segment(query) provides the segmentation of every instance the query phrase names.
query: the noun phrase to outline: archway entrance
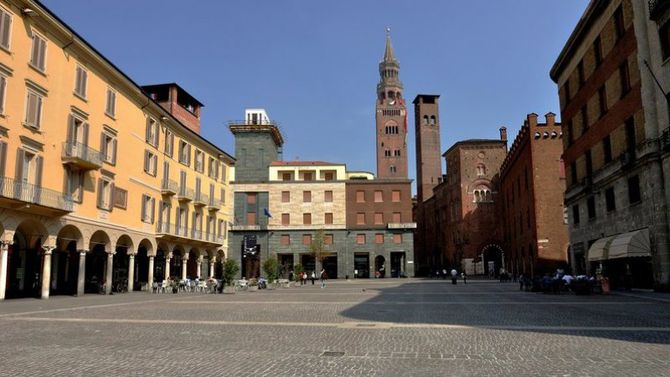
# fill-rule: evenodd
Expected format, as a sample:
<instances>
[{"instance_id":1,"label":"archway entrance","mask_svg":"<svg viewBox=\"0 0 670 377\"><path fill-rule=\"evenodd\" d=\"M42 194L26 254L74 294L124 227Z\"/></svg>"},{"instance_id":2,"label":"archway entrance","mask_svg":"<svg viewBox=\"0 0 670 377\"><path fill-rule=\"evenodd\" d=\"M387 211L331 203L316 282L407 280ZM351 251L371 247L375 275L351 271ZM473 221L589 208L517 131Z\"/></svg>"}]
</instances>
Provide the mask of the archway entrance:
<instances>
[{"instance_id":1,"label":"archway entrance","mask_svg":"<svg viewBox=\"0 0 670 377\"><path fill-rule=\"evenodd\" d=\"M76 295L77 291L77 283L79 268L79 254L76 241L71 241L66 244L65 250L54 250L51 261L52 269L51 275L52 283L50 291L50 295Z\"/></svg>"},{"instance_id":2,"label":"archway entrance","mask_svg":"<svg viewBox=\"0 0 670 377\"><path fill-rule=\"evenodd\" d=\"M384 256L380 255L379 255L375 257L375 277L384 278L385 276L385 260Z\"/></svg>"},{"instance_id":3,"label":"archway entrance","mask_svg":"<svg viewBox=\"0 0 670 377\"><path fill-rule=\"evenodd\" d=\"M107 253L104 245L99 244L94 246L86 258L85 279L85 293L104 293L104 288L107 259Z\"/></svg>"},{"instance_id":4,"label":"archway entrance","mask_svg":"<svg viewBox=\"0 0 670 377\"><path fill-rule=\"evenodd\" d=\"M147 247L141 244L138 248L137 254L135 258L135 270L133 286L134 286L134 290L140 290L144 284L148 283L149 262L148 253ZM155 259L153 263L156 263Z\"/></svg>"},{"instance_id":5,"label":"archway entrance","mask_svg":"<svg viewBox=\"0 0 670 377\"><path fill-rule=\"evenodd\" d=\"M172 251L172 256L170 260L170 265L169 274L172 279L178 280L182 280L182 273L183 257L184 253L180 250L176 249Z\"/></svg>"},{"instance_id":6,"label":"archway entrance","mask_svg":"<svg viewBox=\"0 0 670 377\"><path fill-rule=\"evenodd\" d=\"M338 275L337 260L338 259L336 254L330 255L324 257L322 261L322 267L325 271L327 275L328 279L337 279ZM316 275L318 276L319 271Z\"/></svg>"},{"instance_id":7,"label":"archway entrance","mask_svg":"<svg viewBox=\"0 0 670 377\"><path fill-rule=\"evenodd\" d=\"M156 255L154 259L154 280L158 282L163 282L167 277L165 273L166 259L166 251L159 247ZM154 282L149 282L152 283Z\"/></svg>"},{"instance_id":8,"label":"archway entrance","mask_svg":"<svg viewBox=\"0 0 670 377\"><path fill-rule=\"evenodd\" d=\"M481 253L483 257L484 270L486 275L490 277L499 277L501 269L505 269L504 258L504 251L499 245L495 244L490 244L483 247Z\"/></svg>"},{"instance_id":9,"label":"archway entrance","mask_svg":"<svg viewBox=\"0 0 670 377\"><path fill-rule=\"evenodd\" d=\"M199 256L199 252L194 249L193 248L189 254L187 264L187 278L192 279L196 279L194 278L198 277L198 271Z\"/></svg>"},{"instance_id":10,"label":"archway entrance","mask_svg":"<svg viewBox=\"0 0 670 377\"><path fill-rule=\"evenodd\" d=\"M42 260L41 256L42 252L41 248L43 240L43 234L35 229L31 224L26 224L22 223L16 231L13 240L13 244L9 246L8 251L7 284L6 293L5 297L9 298L26 297L41 297L41 274Z\"/></svg>"}]
</instances>

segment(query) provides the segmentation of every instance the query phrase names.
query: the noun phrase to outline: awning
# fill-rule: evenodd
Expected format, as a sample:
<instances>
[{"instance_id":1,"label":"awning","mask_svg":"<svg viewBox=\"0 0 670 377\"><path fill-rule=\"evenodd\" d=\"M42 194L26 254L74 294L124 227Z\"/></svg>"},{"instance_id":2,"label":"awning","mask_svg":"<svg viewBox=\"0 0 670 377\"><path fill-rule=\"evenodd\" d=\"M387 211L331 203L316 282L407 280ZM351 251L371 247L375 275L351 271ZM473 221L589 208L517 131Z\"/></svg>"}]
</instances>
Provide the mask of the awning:
<instances>
[{"instance_id":1,"label":"awning","mask_svg":"<svg viewBox=\"0 0 670 377\"><path fill-rule=\"evenodd\" d=\"M646 257L651 256L651 249L648 229L643 229L618 235L610 245L608 259L612 259L634 257Z\"/></svg>"},{"instance_id":2,"label":"awning","mask_svg":"<svg viewBox=\"0 0 670 377\"><path fill-rule=\"evenodd\" d=\"M608 259L608 252L610 245L617 236L611 236L609 237L601 238L594 242L591 246L588 251L588 260L589 262L605 260Z\"/></svg>"}]
</instances>

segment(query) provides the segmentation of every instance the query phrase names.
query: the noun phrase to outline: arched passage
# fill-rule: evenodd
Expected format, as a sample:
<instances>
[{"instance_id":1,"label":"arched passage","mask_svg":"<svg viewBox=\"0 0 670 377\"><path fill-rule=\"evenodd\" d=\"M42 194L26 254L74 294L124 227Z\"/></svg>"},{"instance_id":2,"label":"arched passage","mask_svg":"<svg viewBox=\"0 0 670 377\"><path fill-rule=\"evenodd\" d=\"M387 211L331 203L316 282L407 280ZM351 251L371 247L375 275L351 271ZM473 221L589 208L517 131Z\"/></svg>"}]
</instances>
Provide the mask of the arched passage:
<instances>
[{"instance_id":1,"label":"arched passage","mask_svg":"<svg viewBox=\"0 0 670 377\"><path fill-rule=\"evenodd\" d=\"M385 274L385 260L384 256L378 254L375 258L375 276L380 278L384 278Z\"/></svg>"},{"instance_id":2,"label":"arched passage","mask_svg":"<svg viewBox=\"0 0 670 377\"><path fill-rule=\"evenodd\" d=\"M214 277L217 279L222 279L223 277L223 264L225 261L226 256L224 251L223 250L219 250L217 251L217 255L216 262L214 268Z\"/></svg>"},{"instance_id":3,"label":"arched passage","mask_svg":"<svg viewBox=\"0 0 670 377\"><path fill-rule=\"evenodd\" d=\"M80 250L84 250L82 232L75 225L66 225L59 231L56 242L57 247L52 254L51 261L52 272L51 273L51 286L50 295L77 295L77 285L79 270Z\"/></svg>"},{"instance_id":4,"label":"arched passage","mask_svg":"<svg viewBox=\"0 0 670 377\"><path fill-rule=\"evenodd\" d=\"M8 251L7 283L6 294L6 298L25 297L40 297L41 291L42 263L42 246L48 237L48 233L44 225L37 221L31 219L21 222L14 233L12 245L9 246Z\"/></svg>"},{"instance_id":5,"label":"arched passage","mask_svg":"<svg viewBox=\"0 0 670 377\"><path fill-rule=\"evenodd\" d=\"M91 237L89 245L89 252L86 257L85 280L85 293L103 293L106 279L106 270L108 255L107 255L111 248L111 242L109 237L103 230L97 230Z\"/></svg>"},{"instance_id":6,"label":"arched passage","mask_svg":"<svg viewBox=\"0 0 670 377\"><path fill-rule=\"evenodd\" d=\"M496 244L487 244L481 249L481 253L483 260L485 274L491 277L498 277L500 273L501 269L505 269L504 257L504 253L503 248Z\"/></svg>"},{"instance_id":7,"label":"arched passage","mask_svg":"<svg viewBox=\"0 0 670 377\"><path fill-rule=\"evenodd\" d=\"M185 255L185 251L180 246L176 246L173 250L169 265L169 276L174 279L178 280L182 280L182 266L184 262L183 260Z\"/></svg>"},{"instance_id":8,"label":"arched passage","mask_svg":"<svg viewBox=\"0 0 670 377\"><path fill-rule=\"evenodd\" d=\"M129 253L133 253L134 247L132 239L127 235L121 235L118 239L116 243L115 253L113 257L112 280L112 287L114 292L119 293L129 289L128 282L131 267Z\"/></svg>"},{"instance_id":9,"label":"arched passage","mask_svg":"<svg viewBox=\"0 0 670 377\"><path fill-rule=\"evenodd\" d=\"M201 254L200 250L196 248L192 248L188 254L187 269L186 277L190 279L194 279L199 276L201 271L199 271L200 256Z\"/></svg>"},{"instance_id":10,"label":"arched passage","mask_svg":"<svg viewBox=\"0 0 670 377\"><path fill-rule=\"evenodd\" d=\"M137 249L137 254L134 259L135 269L133 285L133 290L140 290L143 285L154 282L149 282L149 256L153 254L153 247L151 243L148 239L141 240ZM155 270L155 259L153 269Z\"/></svg>"}]
</instances>

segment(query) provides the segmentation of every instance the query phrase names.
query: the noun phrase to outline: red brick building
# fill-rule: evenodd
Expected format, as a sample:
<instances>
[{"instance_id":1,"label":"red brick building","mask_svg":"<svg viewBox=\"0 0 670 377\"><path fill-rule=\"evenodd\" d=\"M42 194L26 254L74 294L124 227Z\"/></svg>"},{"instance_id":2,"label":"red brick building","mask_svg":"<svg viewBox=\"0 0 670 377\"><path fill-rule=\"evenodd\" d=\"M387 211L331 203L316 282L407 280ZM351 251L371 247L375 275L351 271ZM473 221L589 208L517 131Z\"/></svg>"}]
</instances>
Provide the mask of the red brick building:
<instances>
[{"instance_id":1,"label":"red brick building","mask_svg":"<svg viewBox=\"0 0 670 377\"><path fill-rule=\"evenodd\" d=\"M549 113L545 115L546 123L538 123L537 114L528 114L502 165L500 172L500 216L504 242L506 269L514 274L534 275L539 272L548 272L558 267L564 267L567 263L567 252L569 241L567 223L563 202L565 187L565 174L561 156L563 151L561 123L555 123L555 114Z\"/></svg>"}]
</instances>

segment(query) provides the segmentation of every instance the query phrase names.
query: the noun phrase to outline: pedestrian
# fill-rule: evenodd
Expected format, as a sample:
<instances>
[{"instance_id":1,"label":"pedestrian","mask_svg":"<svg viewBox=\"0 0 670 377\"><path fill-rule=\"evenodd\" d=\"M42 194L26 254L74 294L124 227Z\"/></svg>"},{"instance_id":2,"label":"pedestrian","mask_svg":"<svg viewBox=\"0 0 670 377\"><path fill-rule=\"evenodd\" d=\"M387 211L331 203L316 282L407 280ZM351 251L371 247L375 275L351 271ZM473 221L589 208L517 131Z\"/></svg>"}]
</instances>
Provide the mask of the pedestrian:
<instances>
[{"instance_id":1,"label":"pedestrian","mask_svg":"<svg viewBox=\"0 0 670 377\"><path fill-rule=\"evenodd\" d=\"M455 285L457 284L457 278L458 274L455 268L451 270L452 284ZM444 272L446 276L446 268L444 271Z\"/></svg>"},{"instance_id":2,"label":"pedestrian","mask_svg":"<svg viewBox=\"0 0 670 377\"><path fill-rule=\"evenodd\" d=\"M327 277L327 273L326 273L325 269L322 269L320 275L321 288L325 288L326 284Z\"/></svg>"},{"instance_id":3,"label":"pedestrian","mask_svg":"<svg viewBox=\"0 0 670 377\"><path fill-rule=\"evenodd\" d=\"M314 285L316 277L315 271L312 271L311 276L311 281L312 285Z\"/></svg>"},{"instance_id":4,"label":"pedestrian","mask_svg":"<svg viewBox=\"0 0 670 377\"><path fill-rule=\"evenodd\" d=\"M290 270L288 274L288 280L291 282L295 281L294 280L294 274L293 270Z\"/></svg>"},{"instance_id":5,"label":"pedestrian","mask_svg":"<svg viewBox=\"0 0 670 377\"><path fill-rule=\"evenodd\" d=\"M444 269L442 271L443 280L445 280L447 276L447 271L448 270Z\"/></svg>"},{"instance_id":6,"label":"pedestrian","mask_svg":"<svg viewBox=\"0 0 670 377\"><path fill-rule=\"evenodd\" d=\"M437 277L435 278L439 280L440 276L440 274L439 270L436 270L435 276Z\"/></svg>"},{"instance_id":7,"label":"pedestrian","mask_svg":"<svg viewBox=\"0 0 670 377\"><path fill-rule=\"evenodd\" d=\"M467 277L465 272L462 272L461 275L464 284L467 284Z\"/></svg>"},{"instance_id":8,"label":"pedestrian","mask_svg":"<svg viewBox=\"0 0 670 377\"><path fill-rule=\"evenodd\" d=\"M307 272L303 272L302 275L302 285L306 285L307 279Z\"/></svg>"}]
</instances>

